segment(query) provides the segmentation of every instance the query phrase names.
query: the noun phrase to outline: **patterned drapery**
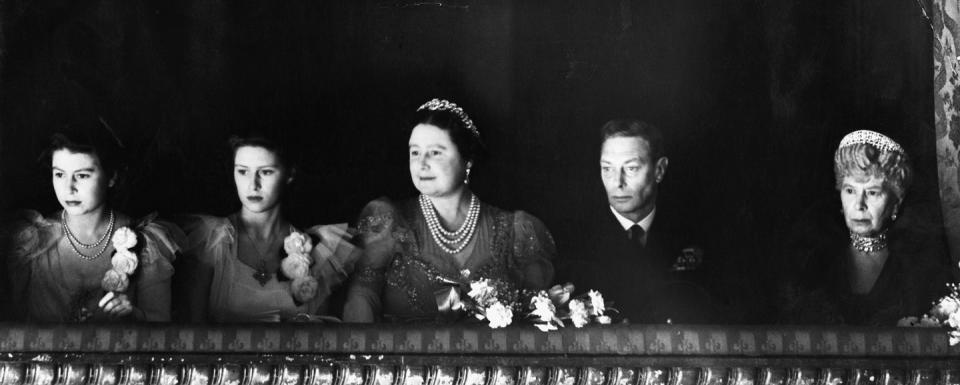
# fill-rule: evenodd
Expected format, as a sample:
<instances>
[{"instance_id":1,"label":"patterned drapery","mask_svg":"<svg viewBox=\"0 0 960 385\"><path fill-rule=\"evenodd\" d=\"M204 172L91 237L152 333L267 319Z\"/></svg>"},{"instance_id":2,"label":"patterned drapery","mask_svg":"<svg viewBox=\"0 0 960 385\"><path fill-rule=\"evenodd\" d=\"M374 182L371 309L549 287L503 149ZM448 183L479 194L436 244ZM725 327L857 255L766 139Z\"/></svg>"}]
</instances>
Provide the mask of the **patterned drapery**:
<instances>
[{"instance_id":1,"label":"patterned drapery","mask_svg":"<svg viewBox=\"0 0 960 385\"><path fill-rule=\"evenodd\" d=\"M960 18L960 9L958 0L933 0L932 15L933 41L934 47L933 51L935 103L935 121L937 144L940 191L945 230L949 249L954 262L960 261L960 95L957 91L960 84L960 64L958 60L960 28L957 23Z\"/></svg>"}]
</instances>

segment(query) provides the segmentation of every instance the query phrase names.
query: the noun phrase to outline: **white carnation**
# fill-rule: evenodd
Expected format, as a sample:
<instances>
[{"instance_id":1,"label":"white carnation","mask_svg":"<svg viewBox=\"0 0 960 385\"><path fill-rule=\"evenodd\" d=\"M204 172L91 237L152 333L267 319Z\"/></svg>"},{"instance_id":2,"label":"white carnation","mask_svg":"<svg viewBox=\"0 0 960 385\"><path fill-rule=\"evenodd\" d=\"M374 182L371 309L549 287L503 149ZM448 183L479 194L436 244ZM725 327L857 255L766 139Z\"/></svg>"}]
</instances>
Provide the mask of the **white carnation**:
<instances>
[{"instance_id":1,"label":"white carnation","mask_svg":"<svg viewBox=\"0 0 960 385\"><path fill-rule=\"evenodd\" d=\"M498 301L486 309L486 317L489 321L489 326L492 328L498 328L507 326L511 324L513 315L512 310Z\"/></svg>"}]
</instances>

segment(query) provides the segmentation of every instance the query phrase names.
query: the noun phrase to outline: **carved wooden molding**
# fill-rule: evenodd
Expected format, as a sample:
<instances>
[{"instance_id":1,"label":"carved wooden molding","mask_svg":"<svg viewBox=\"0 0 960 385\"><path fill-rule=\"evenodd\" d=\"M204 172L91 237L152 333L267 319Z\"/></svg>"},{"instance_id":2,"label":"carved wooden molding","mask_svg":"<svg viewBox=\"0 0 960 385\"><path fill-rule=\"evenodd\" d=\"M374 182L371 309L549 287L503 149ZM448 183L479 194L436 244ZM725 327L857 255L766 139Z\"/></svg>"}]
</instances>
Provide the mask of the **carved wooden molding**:
<instances>
[{"instance_id":1,"label":"carved wooden molding","mask_svg":"<svg viewBox=\"0 0 960 385\"><path fill-rule=\"evenodd\" d=\"M256 325L228 327L161 325L63 325L37 326L18 324L0 324L0 352L69 352L102 353L138 352L227 353L275 353L298 354L308 353L395 354L539 354L728 356L949 357L960 357L960 348L949 347L946 330L935 328L840 328L818 327L620 325L598 325L581 329L567 328L547 334L527 325L493 330L480 325L459 326L441 325L324 325L308 324Z\"/></svg>"},{"instance_id":2,"label":"carved wooden molding","mask_svg":"<svg viewBox=\"0 0 960 385\"><path fill-rule=\"evenodd\" d=\"M634 325L601 326L542 333L529 326L492 330L481 326L329 325L292 324L227 327L71 325L34 327L13 324L0 326L0 385L935 385L960 384L960 349L949 347L945 330L908 328L868 329L863 328Z\"/></svg>"}]
</instances>

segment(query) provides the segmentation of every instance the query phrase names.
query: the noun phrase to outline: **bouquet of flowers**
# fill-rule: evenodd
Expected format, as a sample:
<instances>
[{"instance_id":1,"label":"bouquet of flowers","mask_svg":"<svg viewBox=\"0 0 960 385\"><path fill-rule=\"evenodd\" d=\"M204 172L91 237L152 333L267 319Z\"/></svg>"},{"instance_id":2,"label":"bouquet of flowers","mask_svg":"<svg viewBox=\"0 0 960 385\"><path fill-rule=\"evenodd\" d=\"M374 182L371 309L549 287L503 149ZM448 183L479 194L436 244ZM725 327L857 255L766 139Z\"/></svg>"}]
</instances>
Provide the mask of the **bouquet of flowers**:
<instances>
[{"instance_id":1,"label":"bouquet of flowers","mask_svg":"<svg viewBox=\"0 0 960 385\"><path fill-rule=\"evenodd\" d=\"M310 270L313 260L309 255L313 247L310 237L305 234L294 231L284 239L284 250L287 255L281 262L281 271L292 280L291 285L291 291L294 298L299 302L307 302L315 297L319 285L317 279L310 274Z\"/></svg>"},{"instance_id":2,"label":"bouquet of flowers","mask_svg":"<svg viewBox=\"0 0 960 385\"><path fill-rule=\"evenodd\" d=\"M565 320L579 328L590 323L611 324L611 318L605 314L607 310L602 295L593 289L586 294L570 299L574 289L574 284L557 285L548 290L534 291L512 289L502 281L483 278L469 282L469 290L464 297L454 286L438 297L438 305L441 311L463 311L479 320L486 320L491 328L499 328L511 325L516 315L523 319L529 320L539 329L544 332L558 329L565 326ZM464 273L465 278L470 273Z\"/></svg>"},{"instance_id":3,"label":"bouquet of flowers","mask_svg":"<svg viewBox=\"0 0 960 385\"><path fill-rule=\"evenodd\" d=\"M101 286L105 291L112 292L122 292L126 291L129 285L129 276L135 272L139 263L138 255L132 250L138 244L136 232L127 227L120 227L113 234L111 240L114 247L115 251L111 259L111 269L106 272L101 282Z\"/></svg>"},{"instance_id":4,"label":"bouquet of flowers","mask_svg":"<svg viewBox=\"0 0 960 385\"><path fill-rule=\"evenodd\" d=\"M609 324L613 321L606 313L607 309L602 296L597 290L590 290L587 294L570 299L574 289L574 284L568 283L562 286L557 285L546 291L539 291L529 300L530 313L526 316L533 320L535 326L542 331L551 331L565 326L564 320L569 320L575 327L579 328L592 322L602 324Z\"/></svg>"},{"instance_id":5,"label":"bouquet of flowers","mask_svg":"<svg viewBox=\"0 0 960 385\"><path fill-rule=\"evenodd\" d=\"M960 343L960 284L947 284L951 292L940 299L928 313L919 318L914 316L902 318L898 323L898 326L936 327L948 326L954 330L948 331L949 337L949 342L951 346Z\"/></svg>"}]
</instances>

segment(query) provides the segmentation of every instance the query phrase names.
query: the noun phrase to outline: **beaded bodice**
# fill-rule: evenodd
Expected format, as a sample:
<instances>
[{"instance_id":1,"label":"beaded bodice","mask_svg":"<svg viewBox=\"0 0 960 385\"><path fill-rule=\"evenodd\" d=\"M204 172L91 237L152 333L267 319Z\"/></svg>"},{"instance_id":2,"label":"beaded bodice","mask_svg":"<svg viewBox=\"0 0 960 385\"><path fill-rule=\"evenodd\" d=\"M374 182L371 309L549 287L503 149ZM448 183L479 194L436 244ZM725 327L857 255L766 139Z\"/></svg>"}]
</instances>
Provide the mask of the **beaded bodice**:
<instances>
[{"instance_id":1,"label":"beaded bodice","mask_svg":"<svg viewBox=\"0 0 960 385\"><path fill-rule=\"evenodd\" d=\"M361 273L360 280L372 283L378 279L384 280L382 289L383 313L387 318L406 319L429 318L438 312L435 292L446 289L453 282L465 283L483 278L495 279L515 288L530 288L544 286L541 282L527 282L532 278L525 275L529 265L552 260L553 240L538 221L533 225L528 214L504 211L491 205L482 205L474 238L461 252L467 254L451 254L442 250L431 237L429 226L421 211L417 200L410 200L392 210L382 210L362 218L359 228L365 233L391 232L390 240L395 243L390 249L393 254L391 261L383 275ZM548 274L552 276L552 268Z\"/></svg>"}]
</instances>

